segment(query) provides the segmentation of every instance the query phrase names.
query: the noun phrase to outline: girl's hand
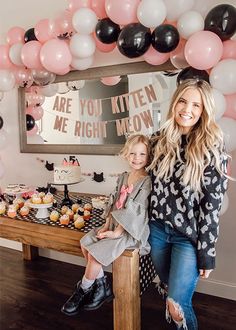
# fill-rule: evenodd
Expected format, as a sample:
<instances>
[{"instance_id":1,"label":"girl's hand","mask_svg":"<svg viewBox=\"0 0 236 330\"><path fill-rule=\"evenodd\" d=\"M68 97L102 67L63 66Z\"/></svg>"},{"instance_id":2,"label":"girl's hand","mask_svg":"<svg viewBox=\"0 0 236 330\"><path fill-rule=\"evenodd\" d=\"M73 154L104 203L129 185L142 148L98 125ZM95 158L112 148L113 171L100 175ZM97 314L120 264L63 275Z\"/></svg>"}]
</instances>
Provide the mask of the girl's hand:
<instances>
[{"instance_id":1,"label":"girl's hand","mask_svg":"<svg viewBox=\"0 0 236 330\"><path fill-rule=\"evenodd\" d=\"M209 270L199 269L200 277L205 279L209 277L210 273L214 270L213 269Z\"/></svg>"},{"instance_id":2,"label":"girl's hand","mask_svg":"<svg viewBox=\"0 0 236 330\"><path fill-rule=\"evenodd\" d=\"M118 237L121 235L116 235L118 234L113 231L104 231L104 232L97 234L97 237L100 239L107 238L111 238L113 239Z\"/></svg>"}]
</instances>

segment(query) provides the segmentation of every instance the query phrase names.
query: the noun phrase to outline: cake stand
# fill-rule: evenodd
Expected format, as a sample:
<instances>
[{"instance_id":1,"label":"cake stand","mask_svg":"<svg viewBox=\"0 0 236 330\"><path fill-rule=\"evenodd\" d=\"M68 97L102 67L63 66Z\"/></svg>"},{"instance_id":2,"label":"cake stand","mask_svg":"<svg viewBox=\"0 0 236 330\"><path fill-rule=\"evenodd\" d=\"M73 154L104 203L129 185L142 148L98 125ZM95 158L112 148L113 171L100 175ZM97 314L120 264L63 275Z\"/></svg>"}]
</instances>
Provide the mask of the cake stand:
<instances>
[{"instance_id":1,"label":"cake stand","mask_svg":"<svg viewBox=\"0 0 236 330\"><path fill-rule=\"evenodd\" d=\"M48 209L53 205L52 203L44 204L39 204L29 203L29 207L32 208L38 209L37 210L37 212L35 216L38 219L44 219L49 217L49 213Z\"/></svg>"},{"instance_id":2,"label":"cake stand","mask_svg":"<svg viewBox=\"0 0 236 330\"><path fill-rule=\"evenodd\" d=\"M61 206L65 205L70 207L74 203L69 197L68 185L72 185L77 184L84 181L84 178L82 178L76 182L70 183L48 183L48 187L49 189L51 185L60 186L64 186L64 197L61 203Z\"/></svg>"}]
</instances>

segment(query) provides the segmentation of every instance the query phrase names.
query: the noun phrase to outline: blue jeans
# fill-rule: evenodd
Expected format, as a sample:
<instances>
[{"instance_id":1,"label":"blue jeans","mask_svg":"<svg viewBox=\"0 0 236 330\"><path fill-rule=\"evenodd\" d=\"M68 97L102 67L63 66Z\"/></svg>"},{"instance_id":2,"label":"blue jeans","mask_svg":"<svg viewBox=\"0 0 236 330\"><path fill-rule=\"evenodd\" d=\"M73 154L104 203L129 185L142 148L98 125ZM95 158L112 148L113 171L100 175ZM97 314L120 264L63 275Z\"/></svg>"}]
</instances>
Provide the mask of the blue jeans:
<instances>
[{"instance_id":1,"label":"blue jeans","mask_svg":"<svg viewBox=\"0 0 236 330\"><path fill-rule=\"evenodd\" d=\"M167 299L171 302L175 303L180 309L182 317L183 314L183 321L176 325L178 329L198 330L197 320L192 305L192 297L196 287L199 276L199 272L197 265L196 249L188 239L169 225L156 221L150 221L150 233L149 242L151 246L151 255L154 266L161 281L168 286L168 295Z\"/></svg>"}]
</instances>

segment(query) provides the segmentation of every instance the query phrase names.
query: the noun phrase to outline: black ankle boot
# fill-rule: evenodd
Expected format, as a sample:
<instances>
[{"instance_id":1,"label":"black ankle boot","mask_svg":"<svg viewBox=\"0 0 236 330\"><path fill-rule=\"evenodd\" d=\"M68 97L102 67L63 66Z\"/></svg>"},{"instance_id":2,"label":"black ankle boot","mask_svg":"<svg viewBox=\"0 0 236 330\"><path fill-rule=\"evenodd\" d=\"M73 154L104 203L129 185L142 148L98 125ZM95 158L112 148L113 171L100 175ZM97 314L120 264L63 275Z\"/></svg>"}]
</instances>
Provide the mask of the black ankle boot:
<instances>
[{"instance_id":1,"label":"black ankle boot","mask_svg":"<svg viewBox=\"0 0 236 330\"><path fill-rule=\"evenodd\" d=\"M108 281L106 276L103 277L98 279L96 279L93 293L91 295L89 301L85 304L84 305L84 310L88 311L98 309L104 302L108 302L112 300L114 296L113 295L111 287Z\"/></svg>"},{"instance_id":2,"label":"black ankle boot","mask_svg":"<svg viewBox=\"0 0 236 330\"><path fill-rule=\"evenodd\" d=\"M61 309L61 312L69 316L72 316L78 314L79 311L83 309L84 305L84 304L88 303L91 299L92 294L94 290L95 284L95 283L88 289L85 292L81 287L81 281L77 283L76 288L72 295L71 296L66 302Z\"/></svg>"}]
</instances>

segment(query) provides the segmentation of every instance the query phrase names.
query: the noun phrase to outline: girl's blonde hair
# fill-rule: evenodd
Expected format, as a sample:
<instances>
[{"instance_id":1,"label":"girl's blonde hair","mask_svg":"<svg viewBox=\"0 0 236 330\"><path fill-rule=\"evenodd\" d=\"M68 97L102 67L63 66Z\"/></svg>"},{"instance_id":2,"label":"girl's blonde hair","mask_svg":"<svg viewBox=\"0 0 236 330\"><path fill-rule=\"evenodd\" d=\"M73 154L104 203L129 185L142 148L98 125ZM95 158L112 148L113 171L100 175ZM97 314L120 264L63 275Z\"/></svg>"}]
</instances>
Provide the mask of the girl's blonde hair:
<instances>
[{"instance_id":1,"label":"girl's blonde hair","mask_svg":"<svg viewBox=\"0 0 236 330\"><path fill-rule=\"evenodd\" d=\"M188 143L185 152L185 160L186 158L185 169L182 178L184 184L189 186L196 191L201 191L201 187L203 180L204 169L211 163L213 157L216 169L220 174L224 174L221 167L221 157L225 155L223 139L223 133L215 121L215 105L210 86L206 81L200 80L186 80L180 84L173 95L166 121L160 130L160 134L152 138L152 145L154 145L153 156L153 160L148 169L155 170L155 174L161 179L168 179L173 173L175 164L177 160L183 162L180 155L182 129L175 120L175 109L176 105L186 90L191 89L197 89L201 96L203 104L203 110L198 122L194 125L186 136Z\"/></svg>"},{"instance_id":2,"label":"girl's blonde hair","mask_svg":"<svg viewBox=\"0 0 236 330\"><path fill-rule=\"evenodd\" d=\"M151 146L150 141L148 137L142 134L134 134L136 135L131 135L127 140L124 146L121 150L119 154L124 158L127 159L128 156L131 148L135 145L139 143L143 143L146 146L148 155L148 160L147 165L150 164L150 160Z\"/></svg>"}]
</instances>

